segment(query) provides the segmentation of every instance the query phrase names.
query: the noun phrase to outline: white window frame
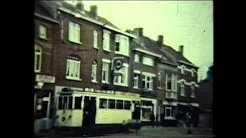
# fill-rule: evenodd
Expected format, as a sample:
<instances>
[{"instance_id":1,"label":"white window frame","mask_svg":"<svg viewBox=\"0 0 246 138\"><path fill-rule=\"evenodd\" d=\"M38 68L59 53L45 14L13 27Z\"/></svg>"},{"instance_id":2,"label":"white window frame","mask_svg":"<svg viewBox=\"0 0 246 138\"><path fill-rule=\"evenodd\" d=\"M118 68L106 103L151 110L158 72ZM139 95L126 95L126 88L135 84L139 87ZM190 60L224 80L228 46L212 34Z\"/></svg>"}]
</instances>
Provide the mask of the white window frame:
<instances>
[{"instance_id":1,"label":"white window frame","mask_svg":"<svg viewBox=\"0 0 246 138\"><path fill-rule=\"evenodd\" d=\"M99 31L95 30L93 32L93 48L99 49L98 44L98 32Z\"/></svg>"},{"instance_id":2,"label":"white window frame","mask_svg":"<svg viewBox=\"0 0 246 138\"><path fill-rule=\"evenodd\" d=\"M106 60L103 60L102 71L102 77L101 75L102 79L101 77L101 82L105 84L109 84L109 77L110 65L110 61ZM105 76L105 80L103 80L103 74L104 70L106 72ZM108 65L107 69L104 67L106 64Z\"/></svg>"},{"instance_id":3,"label":"white window frame","mask_svg":"<svg viewBox=\"0 0 246 138\"><path fill-rule=\"evenodd\" d=\"M35 57L34 61L35 59L34 63L35 61L34 66L34 72L41 72L42 58L42 48L38 45L35 44L35 55L34 59ZM38 63L37 62L37 56L40 56ZM39 68L38 69L36 68L37 64L39 64Z\"/></svg>"},{"instance_id":4,"label":"white window frame","mask_svg":"<svg viewBox=\"0 0 246 138\"><path fill-rule=\"evenodd\" d=\"M135 89L139 89L139 80L140 74L139 73L134 73L134 74L133 78L134 76L133 84L133 88ZM135 78L135 74L137 75ZM135 82L136 80L136 84Z\"/></svg>"},{"instance_id":5,"label":"white window frame","mask_svg":"<svg viewBox=\"0 0 246 138\"><path fill-rule=\"evenodd\" d=\"M39 38L43 39L47 39L47 28L43 25L39 25Z\"/></svg>"},{"instance_id":6,"label":"white window frame","mask_svg":"<svg viewBox=\"0 0 246 138\"><path fill-rule=\"evenodd\" d=\"M145 65L152 66L154 66L154 62L153 58L147 57L143 57L142 63ZM150 62L150 63L149 64L149 62Z\"/></svg>"},{"instance_id":7,"label":"white window frame","mask_svg":"<svg viewBox=\"0 0 246 138\"><path fill-rule=\"evenodd\" d=\"M171 79L171 89L168 89L168 77L172 74L166 74L166 91L171 91L172 89L172 76Z\"/></svg>"},{"instance_id":8,"label":"white window frame","mask_svg":"<svg viewBox=\"0 0 246 138\"><path fill-rule=\"evenodd\" d=\"M195 87L192 83L191 86L191 97L193 98L197 97L195 95Z\"/></svg>"},{"instance_id":9,"label":"white window frame","mask_svg":"<svg viewBox=\"0 0 246 138\"><path fill-rule=\"evenodd\" d=\"M106 30L103 30L103 50L106 51L111 52L110 47L110 36L111 32Z\"/></svg>"},{"instance_id":10,"label":"white window frame","mask_svg":"<svg viewBox=\"0 0 246 138\"><path fill-rule=\"evenodd\" d=\"M172 113L172 107L170 106L165 106L165 118L173 118L174 116ZM170 110L170 116L167 116L167 110Z\"/></svg>"},{"instance_id":11,"label":"white window frame","mask_svg":"<svg viewBox=\"0 0 246 138\"><path fill-rule=\"evenodd\" d=\"M69 26L68 29L69 29L68 32L68 38L69 36L68 40L71 42L79 44L83 44L81 42L81 28L80 24L72 22L73 21L69 21L68 26Z\"/></svg>"},{"instance_id":12,"label":"white window frame","mask_svg":"<svg viewBox=\"0 0 246 138\"><path fill-rule=\"evenodd\" d=\"M177 75L176 74L166 74L166 90L169 91L177 92ZM170 76L171 75L171 89L168 89L168 76Z\"/></svg>"},{"instance_id":13,"label":"white window frame","mask_svg":"<svg viewBox=\"0 0 246 138\"><path fill-rule=\"evenodd\" d=\"M116 72L122 74L119 76L114 76L114 85L123 86L128 86L128 75L129 77L128 73L129 69L129 65L124 63L123 64L122 68L118 71ZM124 82L122 83L121 81L123 78Z\"/></svg>"},{"instance_id":14,"label":"white window frame","mask_svg":"<svg viewBox=\"0 0 246 138\"><path fill-rule=\"evenodd\" d=\"M126 36L118 34L116 34L115 37L115 43L119 43L119 51L116 51L115 49L115 54L126 55L124 56L129 56L129 38Z\"/></svg>"},{"instance_id":15,"label":"white window frame","mask_svg":"<svg viewBox=\"0 0 246 138\"><path fill-rule=\"evenodd\" d=\"M92 64L91 77L91 82L96 83L97 83L97 64L94 60ZM94 78L93 80L93 76L94 74Z\"/></svg>"},{"instance_id":16,"label":"white window frame","mask_svg":"<svg viewBox=\"0 0 246 138\"><path fill-rule=\"evenodd\" d=\"M153 91L153 76L145 75L143 73L144 77L142 80L143 81L145 81L145 88L143 89L148 89L149 91ZM147 88L147 83L149 83L149 88ZM148 81L147 79L149 76L150 80Z\"/></svg>"},{"instance_id":17,"label":"white window frame","mask_svg":"<svg viewBox=\"0 0 246 138\"><path fill-rule=\"evenodd\" d=\"M60 110L70 110L74 109L74 101L73 101L72 102L72 108L70 109L68 109L69 105L69 97L72 97L72 101L73 100L74 100L73 97L74 96L68 95L59 95L58 98L57 105L57 109ZM60 105L59 101L59 97L63 98L62 99L62 107L64 103L64 98L67 97L67 104L65 105L65 109L58 109L59 107L59 103Z\"/></svg>"},{"instance_id":18,"label":"white window frame","mask_svg":"<svg viewBox=\"0 0 246 138\"><path fill-rule=\"evenodd\" d=\"M181 74L185 74L185 66L183 64L181 67Z\"/></svg>"},{"instance_id":19,"label":"white window frame","mask_svg":"<svg viewBox=\"0 0 246 138\"><path fill-rule=\"evenodd\" d=\"M81 81L80 75L81 67L80 69L81 65L81 61L80 59L76 57L68 56L67 59L66 75L66 79L73 80ZM72 74L77 74L77 78L75 75L73 77ZM68 72L69 70L69 74Z\"/></svg>"},{"instance_id":20,"label":"white window frame","mask_svg":"<svg viewBox=\"0 0 246 138\"><path fill-rule=\"evenodd\" d=\"M138 62L140 62L140 58L139 54L135 54L134 57L134 62L140 63Z\"/></svg>"},{"instance_id":21,"label":"white window frame","mask_svg":"<svg viewBox=\"0 0 246 138\"><path fill-rule=\"evenodd\" d=\"M185 82L181 82L180 85L180 94L181 96L185 96Z\"/></svg>"},{"instance_id":22,"label":"white window frame","mask_svg":"<svg viewBox=\"0 0 246 138\"><path fill-rule=\"evenodd\" d=\"M154 111L152 110L154 109L150 106L143 106L142 104L141 108L142 108L140 111L141 116L140 120L145 121L149 121L150 119L151 118L146 119L143 117L144 113L143 113L142 109L150 109L150 112Z\"/></svg>"}]
</instances>

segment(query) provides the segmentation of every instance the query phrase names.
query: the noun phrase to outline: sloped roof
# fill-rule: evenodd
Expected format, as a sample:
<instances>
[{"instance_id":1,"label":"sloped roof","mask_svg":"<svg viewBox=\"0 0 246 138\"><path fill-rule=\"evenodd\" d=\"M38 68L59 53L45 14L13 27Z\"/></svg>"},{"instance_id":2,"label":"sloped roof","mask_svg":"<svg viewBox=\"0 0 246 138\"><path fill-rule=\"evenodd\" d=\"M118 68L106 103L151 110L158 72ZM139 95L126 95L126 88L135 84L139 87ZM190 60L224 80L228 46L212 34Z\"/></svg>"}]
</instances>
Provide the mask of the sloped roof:
<instances>
[{"instance_id":1,"label":"sloped roof","mask_svg":"<svg viewBox=\"0 0 246 138\"><path fill-rule=\"evenodd\" d=\"M36 2L35 3L35 13L37 13L50 18L54 19L56 13L53 13L60 7L62 7L67 9L75 13L81 14L86 17L97 21L107 25L116 29L121 30L117 27L112 23L103 17L99 16L96 17L98 18L93 18L93 17L90 13L90 12L84 9L82 13L75 8L76 7L66 2L62 1L38 1Z\"/></svg>"},{"instance_id":2,"label":"sloped roof","mask_svg":"<svg viewBox=\"0 0 246 138\"><path fill-rule=\"evenodd\" d=\"M75 6L74 6L62 1L63 2L58 2L61 4L59 4L60 6L70 10L73 12L80 14L82 14L82 15L91 19L95 20L104 24L106 24L114 28L119 30L119 28L117 27L112 23L105 18L98 15L97 18L94 18L90 13L90 12L84 9L83 8L83 13L82 13L75 8Z\"/></svg>"},{"instance_id":3,"label":"sloped roof","mask_svg":"<svg viewBox=\"0 0 246 138\"><path fill-rule=\"evenodd\" d=\"M161 52L161 51L158 46L155 42L155 41L148 37L144 36L140 37L137 37L139 38L133 40L132 47L133 49L138 48L148 51L149 51L162 56L163 57L165 57L160 59L158 60L164 63L170 64L175 66L176 65L174 61L168 56L165 53Z\"/></svg>"},{"instance_id":4,"label":"sloped roof","mask_svg":"<svg viewBox=\"0 0 246 138\"><path fill-rule=\"evenodd\" d=\"M167 53L168 52L176 58L177 62L182 61L183 61L192 65L195 67L198 67L195 65L185 57L178 52L179 51L174 50L171 46L165 45L162 44L162 45L165 49L166 51L167 49Z\"/></svg>"},{"instance_id":5,"label":"sloped roof","mask_svg":"<svg viewBox=\"0 0 246 138\"><path fill-rule=\"evenodd\" d=\"M35 1L34 10L34 12L43 16L53 19L55 19L54 13L53 13L51 5L45 1Z\"/></svg>"}]
</instances>

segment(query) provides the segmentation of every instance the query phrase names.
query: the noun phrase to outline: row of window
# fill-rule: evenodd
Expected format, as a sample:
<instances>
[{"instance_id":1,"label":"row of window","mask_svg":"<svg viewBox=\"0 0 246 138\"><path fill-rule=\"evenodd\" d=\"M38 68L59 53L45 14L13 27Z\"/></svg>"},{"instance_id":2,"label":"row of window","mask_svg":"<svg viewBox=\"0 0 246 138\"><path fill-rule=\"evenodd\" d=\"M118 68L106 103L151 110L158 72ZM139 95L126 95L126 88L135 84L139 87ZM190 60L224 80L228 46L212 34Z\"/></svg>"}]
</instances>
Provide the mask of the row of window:
<instances>
[{"instance_id":1,"label":"row of window","mask_svg":"<svg viewBox=\"0 0 246 138\"><path fill-rule=\"evenodd\" d=\"M117 54L121 54L127 56L129 56L129 38L123 35L117 34L115 36L115 53ZM71 42L81 44L81 25L73 22L69 21L68 26L68 40ZM111 34L109 31L105 30L103 32L103 50L110 52L110 38L111 38L110 34ZM47 28L43 25L39 25L39 38L43 39L47 39ZM99 48L98 43L98 32L99 31L95 30L93 32L93 47L98 49ZM64 31L63 24L64 26L63 20L61 23L61 39L63 39Z\"/></svg>"},{"instance_id":2,"label":"row of window","mask_svg":"<svg viewBox=\"0 0 246 138\"><path fill-rule=\"evenodd\" d=\"M79 58L69 56L67 59L66 76L67 79L80 80L80 66L81 62ZM128 66L124 66L117 72L121 74L121 75L114 76L114 84L116 85L127 86L128 84ZM166 74L166 90L177 92L177 75L171 74ZM41 68L42 50L39 46L35 45L35 72L40 72ZM153 89L153 77L147 75L143 75L142 82L142 88L144 88L148 90L148 91L152 91ZM102 71L102 83L109 83L109 79L110 63L106 62L103 62ZM93 82L97 82L97 65L96 61L93 61L92 66L91 77L91 81ZM139 89L140 74L136 73L134 73L134 77L133 86L135 89ZM162 74L158 72L158 87L160 88L164 87L162 85ZM185 96L184 82L181 82L180 87L180 95ZM195 86L191 84L191 91L192 89L191 97L195 97Z\"/></svg>"},{"instance_id":3,"label":"row of window","mask_svg":"<svg viewBox=\"0 0 246 138\"><path fill-rule=\"evenodd\" d=\"M149 57L142 57L142 62L144 65L153 66L154 66L154 59ZM137 54L135 54L134 57L134 62L140 63L140 56Z\"/></svg>"},{"instance_id":4,"label":"row of window","mask_svg":"<svg viewBox=\"0 0 246 138\"><path fill-rule=\"evenodd\" d=\"M181 82L180 87L180 95L182 96L186 96L185 91L185 83L183 82ZM195 98L195 88L194 84L191 84L191 97Z\"/></svg>"},{"instance_id":5,"label":"row of window","mask_svg":"<svg viewBox=\"0 0 246 138\"><path fill-rule=\"evenodd\" d=\"M82 109L81 102L82 104L82 96L78 97L75 97L74 100L75 100L74 103L74 107L72 107L73 105L73 97L71 96L59 96L57 103L58 107L58 109L63 110L79 109Z\"/></svg>"},{"instance_id":6,"label":"row of window","mask_svg":"<svg viewBox=\"0 0 246 138\"><path fill-rule=\"evenodd\" d=\"M145 75L141 75L143 76L142 79L142 88L147 89L149 91L153 91L153 79L155 79L151 76ZM139 81L140 74L138 73L134 73L134 75L133 88L138 89L139 87L139 83L140 79Z\"/></svg>"},{"instance_id":7,"label":"row of window","mask_svg":"<svg viewBox=\"0 0 246 138\"><path fill-rule=\"evenodd\" d=\"M119 109L130 110L131 108L131 102L126 100L119 100L109 99L105 99L101 98L99 104L99 108L104 109Z\"/></svg>"},{"instance_id":8,"label":"row of window","mask_svg":"<svg viewBox=\"0 0 246 138\"><path fill-rule=\"evenodd\" d=\"M131 108L131 101L124 100L120 100L108 99L101 98L99 101L99 108L104 109L113 109L130 110ZM58 110L65 110L78 109L82 109L82 96L78 97L75 97L74 100L75 100L74 107L73 106L73 97L71 96L59 96L57 103L58 105ZM172 106L165 106L165 117L174 117L174 111ZM142 111L142 115L143 119L149 119L149 114L151 113L152 109L153 108L143 108ZM149 104L145 103L149 106L152 106L152 103ZM143 105L145 105L144 103Z\"/></svg>"},{"instance_id":9,"label":"row of window","mask_svg":"<svg viewBox=\"0 0 246 138\"><path fill-rule=\"evenodd\" d=\"M69 56L67 59L66 74L66 78L68 79L77 80L81 80L80 75L80 66L81 62L79 58ZM116 85L127 86L128 84L128 68L127 66L123 66L117 73L122 74L120 75L114 76L114 84ZM171 74L166 74L166 90L177 92L177 75ZM42 49L39 46L35 45L35 72L40 72L41 68L42 53ZM142 82L142 88L144 88L148 90L149 91L153 91L153 79L155 78L151 77L153 76L143 75ZM103 62L102 71L102 83L109 83L109 79L110 63L106 62ZM97 82L97 65L96 61L93 61L92 66L91 77L91 81L93 82ZM134 75L133 88L137 89L139 88L140 74L136 73L134 73ZM160 88L164 87L162 85L162 74L158 72L158 87ZM184 82L181 82L180 87L180 95L185 96ZM192 83L191 87L192 93L191 92L191 97L195 97L195 87Z\"/></svg>"},{"instance_id":10,"label":"row of window","mask_svg":"<svg viewBox=\"0 0 246 138\"><path fill-rule=\"evenodd\" d=\"M181 68L181 74L185 74L185 66L182 65ZM196 73L195 69L191 69L190 73L191 71L191 76L194 77L195 75L195 71Z\"/></svg>"}]
</instances>

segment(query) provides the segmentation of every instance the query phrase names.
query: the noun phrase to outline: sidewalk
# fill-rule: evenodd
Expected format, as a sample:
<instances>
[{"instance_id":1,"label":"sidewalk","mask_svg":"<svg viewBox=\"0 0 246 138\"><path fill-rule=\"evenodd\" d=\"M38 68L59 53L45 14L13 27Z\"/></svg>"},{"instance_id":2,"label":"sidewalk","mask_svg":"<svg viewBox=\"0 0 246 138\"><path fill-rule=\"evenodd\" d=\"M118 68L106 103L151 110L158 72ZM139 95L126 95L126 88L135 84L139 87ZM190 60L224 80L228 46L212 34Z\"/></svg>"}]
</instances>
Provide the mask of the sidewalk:
<instances>
[{"instance_id":1,"label":"sidewalk","mask_svg":"<svg viewBox=\"0 0 246 138\"><path fill-rule=\"evenodd\" d=\"M153 128L149 126L145 126L141 128L139 132L139 135L144 136L161 136L166 135L164 136L173 135L187 135L187 128L171 127L155 127ZM213 133L212 134L212 129L208 129L194 128L190 128L191 132L191 135L212 135Z\"/></svg>"}]
</instances>

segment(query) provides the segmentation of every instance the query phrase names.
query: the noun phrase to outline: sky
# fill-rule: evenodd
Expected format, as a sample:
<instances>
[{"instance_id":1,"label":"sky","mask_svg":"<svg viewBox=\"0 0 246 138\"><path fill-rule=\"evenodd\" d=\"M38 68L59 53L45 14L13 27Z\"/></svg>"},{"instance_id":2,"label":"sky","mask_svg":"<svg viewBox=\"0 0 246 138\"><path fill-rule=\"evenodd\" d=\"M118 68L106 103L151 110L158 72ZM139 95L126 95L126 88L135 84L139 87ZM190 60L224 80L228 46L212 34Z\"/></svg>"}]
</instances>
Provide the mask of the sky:
<instances>
[{"instance_id":1,"label":"sky","mask_svg":"<svg viewBox=\"0 0 246 138\"><path fill-rule=\"evenodd\" d=\"M98 9L98 15L103 17L110 21L116 26L122 30L131 29L139 27L143 28L144 35L149 37L154 40L156 40L158 35L164 35L164 43L172 47L177 51L180 45L184 45L184 56L193 63L200 68L198 73L199 77L199 80L205 78L209 66L213 65L213 2L211 1L143 1L87 1L83 0L85 10L89 10L91 5L97 5Z\"/></svg>"}]
</instances>

